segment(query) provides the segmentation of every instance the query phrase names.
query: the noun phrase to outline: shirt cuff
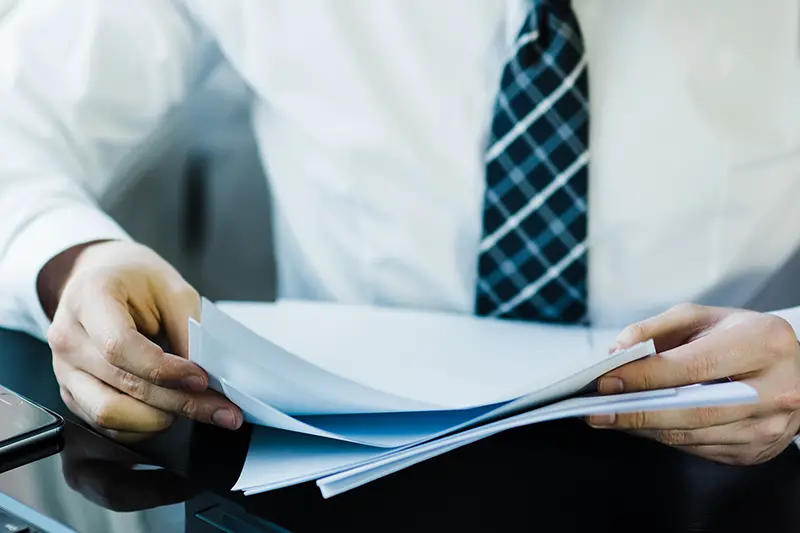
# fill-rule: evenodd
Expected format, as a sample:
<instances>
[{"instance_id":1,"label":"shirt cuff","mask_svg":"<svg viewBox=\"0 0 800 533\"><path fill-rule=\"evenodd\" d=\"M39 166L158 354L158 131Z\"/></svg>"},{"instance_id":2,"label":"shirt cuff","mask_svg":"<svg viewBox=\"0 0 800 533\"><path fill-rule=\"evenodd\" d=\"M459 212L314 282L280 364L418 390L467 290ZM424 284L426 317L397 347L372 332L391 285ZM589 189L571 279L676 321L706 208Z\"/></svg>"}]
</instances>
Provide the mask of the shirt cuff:
<instances>
[{"instance_id":1,"label":"shirt cuff","mask_svg":"<svg viewBox=\"0 0 800 533\"><path fill-rule=\"evenodd\" d=\"M130 236L108 215L95 206L79 204L59 207L41 214L24 227L15 238L0 261L0 326L23 331L41 340L45 340L50 321L41 305L38 294L37 281L39 273L49 260L71 247L98 240L131 240Z\"/></svg>"}]
</instances>

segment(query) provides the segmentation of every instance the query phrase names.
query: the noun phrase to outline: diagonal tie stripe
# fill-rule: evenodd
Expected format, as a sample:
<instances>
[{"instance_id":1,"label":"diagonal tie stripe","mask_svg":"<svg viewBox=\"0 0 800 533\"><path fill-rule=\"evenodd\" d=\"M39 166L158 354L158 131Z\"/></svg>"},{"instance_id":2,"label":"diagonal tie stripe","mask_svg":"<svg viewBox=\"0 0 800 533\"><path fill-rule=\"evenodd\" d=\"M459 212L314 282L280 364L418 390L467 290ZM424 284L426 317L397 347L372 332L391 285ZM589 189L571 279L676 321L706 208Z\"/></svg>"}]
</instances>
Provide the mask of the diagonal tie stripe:
<instances>
[{"instance_id":1,"label":"diagonal tie stripe","mask_svg":"<svg viewBox=\"0 0 800 533\"><path fill-rule=\"evenodd\" d=\"M585 243L581 243L571 249L568 255L560 259L559 262L553 265L540 277L523 288L510 300L500 303L488 316L501 317L513 309L525 300L530 298L546 284L558 278L568 267L585 253ZM576 297L578 290L568 286L565 290L574 292L573 297Z\"/></svg>"},{"instance_id":2,"label":"diagonal tie stripe","mask_svg":"<svg viewBox=\"0 0 800 533\"><path fill-rule=\"evenodd\" d=\"M486 190L484 199L483 232L479 250L476 310L478 314L497 317L560 322L577 322L585 319L587 292L587 254L586 250L589 146L588 141L589 120L587 66L578 22L567 1L535 0L513 46L512 54L504 68L498 93L485 160L486 168Z\"/></svg>"},{"instance_id":3,"label":"diagonal tie stripe","mask_svg":"<svg viewBox=\"0 0 800 533\"><path fill-rule=\"evenodd\" d=\"M587 165L589 160L589 155L588 150L581 153L578 159L573 162L571 166L554 178L552 182L538 194L530 199L526 205L518 211L509 216L498 229L484 237L480 244L480 251L485 252L497 245L498 241L509 232L514 230L519 227L526 217L530 215L533 211L541 207L555 191L564 187L565 185L576 173Z\"/></svg>"},{"instance_id":4,"label":"diagonal tie stripe","mask_svg":"<svg viewBox=\"0 0 800 533\"><path fill-rule=\"evenodd\" d=\"M514 125L511 130L491 146L486 156L487 163L494 159L501 153L508 148L508 145L527 130L534 122L542 117L546 113L551 110L554 104L568 91L573 89L576 79L583 74L586 68L586 62L584 58L566 78L556 91L549 95L542 101L529 113Z\"/></svg>"}]
</instances>

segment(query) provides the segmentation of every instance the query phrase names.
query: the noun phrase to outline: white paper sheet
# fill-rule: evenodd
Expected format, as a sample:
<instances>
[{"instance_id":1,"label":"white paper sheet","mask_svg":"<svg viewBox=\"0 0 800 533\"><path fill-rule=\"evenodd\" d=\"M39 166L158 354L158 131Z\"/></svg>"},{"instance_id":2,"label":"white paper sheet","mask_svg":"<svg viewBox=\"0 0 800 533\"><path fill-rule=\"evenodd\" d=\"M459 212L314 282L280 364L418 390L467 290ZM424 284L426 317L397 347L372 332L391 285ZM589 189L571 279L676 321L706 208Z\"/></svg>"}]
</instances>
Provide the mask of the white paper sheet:
<instances>
[{"instance_id":1,"label":"white paper sheet","mask_svg":"<svg viewBox=\"0 0 800 533\"><path fill-rule=\"evenodd\" d=\"M392 413L310 416L292 416L269 404L270 392L265 384L260 387L249 385L253 393L241 389L253 380L264 383L252 370L242 369L250 377L238 376L229 369L226 378L222 380L222 392L242 409L246 422L366 445L388 448L404 447L444 435L481 422L547 402L575 393L611 369L654 353L654 346L651 340L603 359L590 367L576 370L573 374L540 391L535 391L520 400L505 404L461 410L438 410ZM208 332L204 332L202 346L214 353L222 353L221 343ZM234 380L235 386L228 379Z\"/></svg>"},{"instance_id":2,"label":"white paper sheet","mask_svg":"<svg viewBox=\"0 0 800 533\"><path fill-rule=\"evenodd\" d=\"M424 444L400 450L383 450L304 435L282 436L283 440L268 437L276 432L267 428L256 428L246 463L234 490L244 490L246 496L316 479L323 493L333 495L458 447L514 427L568 417L602 413L681 408L708 405L723 405L756 401L757 397L754 389L741 383L725 383L618 395L573 398L501 421ZM288 442L292 451L282 449Z\"/></svg>"},{"instance_id":3,"label":"white paper sheet","mask_svg":"<svg viewBox=\"0 0 800 533\"><path fill-rule=\"evenodd\" d=\"M399 398L404 398L445 409L459 409L504 402L552 384L607 357L606 347L592 347L589 329L578 326L561 326L488 319L474 316L322 302L280 301L274 304L226 302L204 308L204 326L215 335L222 320L220 312L234 318L228 325L229 332L219 335L229 338L241 337L251 351L259 351L258 344L249 337L265 338L313 367L315 376L322 370L341 378ZM283 359L271 352L264 358L279 359L271 365L272 370L284 374ZM352 412L381 411L376 407ZM237 332L242 325L253 332ZM384 409L394 411L423 409ZM267 401L276 408L279 402ZM293 375L303 375L292 369Z\"/></svg>"},{"instance_id":4,"label":"white paper sheet","mask_svg":"<svg viewBox=\"0 0 800 533\"><path fill-rule=\"evenodd\" d=\"M212 386L241 406L249 422L278 429L257 428L244 470L235 488L249 494L315 479L330 495L469 442L518 425L612 409L652 409L690 401L723 403L741 400L744 390L728 387L728 396L713 395L714 389L698 388L706 394L662 391L607 397L569 399L526 412L582 390L607 371L655 352L653 341L608 356L607 349L616 332L575 327L511 322L456 315L312 302L280 302L276 304L223 304L218 307L204 299L201 324L190 320L190 358L205 368L212 377Z\"/></svg>"},{"instance_id":5,"label":"white paper sheet","mask_svg":"<svg viewBox=\"0 0 800 533\"><path fill-rule=\"evenodd\" d=\"M338 472L346 468L353 468L383 457L389 457L401 449L389 450L331 440L320 437L279 431L266 427L257 427L254 431L246 461L239 479L232 490L245 490L246 494L262 492L273 490ZM628 395L631 398L645 399L676 395L675 388ZM584 397L580 403L588 408L594 405L612 401L610 396ZM551 412L564 402L540 409L542 413ZM285 449L289 445L291 450Z\"/></svg>"},{"instance_id":6,"label":"white paper sheet","mask_svg":"<svg viewBox=\"0 0 800 533\"><path fill-rule=\"evenodd\" d=\"M203 300L201 327L202 333L201 349L205 352L202 356L203 368L209 373L230 383L235 383L239 390L253 395L256 390L260 399L274 408L287 414L320 414L411 411L439 409L443 406L401 397L351 380L330 372L284 349L247 328L217 308L207 300ZM309 335L316 335L312 327L304 327L299 323L293 327L303 329ZM317 337L321 343L327 339Z\"/></svg>"},{"instance_id":7,"label":"white paper sheet","mask_svg":"<svg viewBox=\"0 0 800 533\"><path fill-rule=\"evenodd\" d=\"M435 411L404 413L292 417L266 404L223 381L222 390L227 397L242 409L247 422L268 427L323 437L381 448L396 448L431 438L475 419L491 410L491 407L477 408L464 411Z\"/></svg>"},{"instance_id":8,"label":"white paper sheet","mask_svg":"<svg viewBox=\"0 0 800 533\"><path fill-rule=\"evenodd\" d=\"M385 449L349 443L337 440L263 427L256 427L253 432L249 451L239 478L232 490L245 490L251 487L259 487L260 491L273 490L316 479L323 475L331 474L340 471L343 466L361 464L365 461L386 453Z\"/></svg>"},{"instance_id":9,"label":"white paper sheet","mask_svg":"<svg viewBox=\"0 0 800 533\"><path fill-rule=\"evenodd\" d=\"M563 418L587 416L593 414L628 413L632 412L730 405L756 402L759 398L755 389L741 382L731 382L708 385L697 385L673 389L675 394L639 399L629 399L622 395L614 401L585 404L582 398L568 399L557 405L526 413L475 429L375 459L363 465L321 478L316 482L324 497L329 498L446 452L509 429Z\"/></svg>"}]
</instances>

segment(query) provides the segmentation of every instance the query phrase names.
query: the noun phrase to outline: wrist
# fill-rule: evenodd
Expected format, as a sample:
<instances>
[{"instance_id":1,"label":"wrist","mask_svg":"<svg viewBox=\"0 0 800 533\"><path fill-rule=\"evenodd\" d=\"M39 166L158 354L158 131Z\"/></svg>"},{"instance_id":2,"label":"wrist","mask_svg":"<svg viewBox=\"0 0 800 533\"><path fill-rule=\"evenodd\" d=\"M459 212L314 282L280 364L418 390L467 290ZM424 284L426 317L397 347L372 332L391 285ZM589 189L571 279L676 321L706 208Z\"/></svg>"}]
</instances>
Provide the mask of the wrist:
<instances>
[{"instance_id":1,"label":"wrist","mask_svg":"<svg viewBox=\"0 0 800 533\"><path fill-rule=\"evenodd\" d=\"M79 260L85 250L93 246L108 241L103 239L79 244L67 249L50 259L39 272L36 285L39 301L48 318L52 320L61 298L65 285L75 270Z\"/></svg>"}]
</instances>

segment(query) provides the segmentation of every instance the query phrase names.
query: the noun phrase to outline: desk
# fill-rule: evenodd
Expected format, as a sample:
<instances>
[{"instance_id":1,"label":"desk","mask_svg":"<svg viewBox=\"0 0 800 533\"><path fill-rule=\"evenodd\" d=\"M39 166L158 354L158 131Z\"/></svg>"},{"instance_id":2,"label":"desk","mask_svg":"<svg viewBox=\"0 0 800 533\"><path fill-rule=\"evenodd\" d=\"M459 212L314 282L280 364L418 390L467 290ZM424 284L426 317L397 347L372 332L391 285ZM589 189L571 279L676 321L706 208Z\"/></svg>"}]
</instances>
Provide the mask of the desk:
<instances>
[{"instance_id":1,"label":"desk","mask_svg":"<svg viewBox=\"0 0 800 533\"><path fill-rule=\"evenodd\" d=\"M314 483L247 498L228 491L237 478L247 451L249 428L231 432L182 420L163 434L127 449L71 423L65 429L64 448L57 455L0 475L0 490L24 486L47 506L60 506L88 521L101 522L108 533L194 531L219 531L208 524L225 521L236 524L231 531L552 531L743 532L776 533L800 530L800 454L793 447L772 462L754 467L728 467L695 458L656 444L617 433L592 430L576 419L519 429L487 439L329 500L322 500ZM76 421L61 403L46 346L27 336L0 330L0 382ZM167 470L142 469L141 463L157 464ZM58 483L68 488L56 495Z\"/></svg>"}]
</instances>

